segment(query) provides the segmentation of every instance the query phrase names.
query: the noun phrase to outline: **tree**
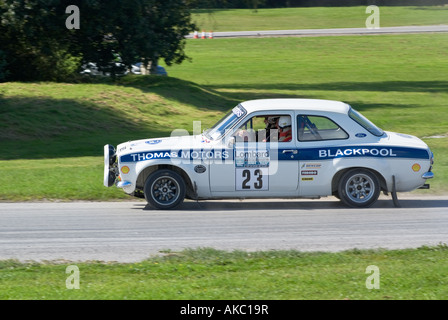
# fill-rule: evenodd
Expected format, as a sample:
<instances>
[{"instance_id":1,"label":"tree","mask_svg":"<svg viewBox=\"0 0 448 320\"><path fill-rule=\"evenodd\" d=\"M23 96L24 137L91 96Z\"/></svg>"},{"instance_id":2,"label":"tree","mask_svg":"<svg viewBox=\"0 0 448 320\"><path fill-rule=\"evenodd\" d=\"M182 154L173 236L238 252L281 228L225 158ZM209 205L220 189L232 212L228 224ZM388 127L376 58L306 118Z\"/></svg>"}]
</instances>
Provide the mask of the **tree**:
<instances>
[{"instance_id":1,"label":"tree","mask_svg":"<svg viewBox=\"0 0 448 320\"><path fill-rule=\"evenodd\" d=\"M50 80L57 80L68 73L63 71L63 68L67 66L65 60L70 61L71 57L68 43L64 39L64 28L59 27L64 20L62 15L55 14L62 9L61 2L49 0L48 1L38 0L29 1L25 0L18 0L12 1L0 0L0 36L1 50L4 52L9 74L6 79L21 80L31 80L35 79ZM72 65L72 72L75 68Z\"/></svg>"},{"instance_id":2,"label":"tree","mask_svg":"<svg viewBox=\"0 0 448 320\"><path fill-rule=\"evenodd\" d=\"M0 0L0 37L1 49L4 53L9 72L8 80L64 80L84 62L95 62L100 69L105 70L114 66L113 62L118 56L122 63L129 67L133 64L141 61L147 66L151 64L154 68L159 58L164 60L166 64L180 63L187 58L184 51L186 34L194 30L189 9L189 2L182 0ZM80 13L80 29L68 29L65 24L70 15L66 13L66 8L71 5L77 6ZM119 71L112 69L112 73Z\"/></svg>"},{"instance_id":3,"label":"tree","mask_svg":"<svg viewBox=\"0 0 448 320\"><path fill-rule=\"evenodd\" d=\"M113 0L99 1L80 1L80 11L82 16L81 29L74 33L77 42L80 46L80 50L84 55L84 60L97 62L101 67L105 67L115 53L121 57L122 63L129 66L137 62L142 62L147 66L151 64L154 69L159 59L164 59L166 64L180 63L187 58L184 51L185 43L185 36L195 29L192 23L188 3L182 0L137 0L131 1ZM93 38L93 42L84 40ZM91 42L95 44L92 48ZM101 19L99 24L97 20Z\"/></svg>"},{"instance_id":4,"label":"tree","mask_svg":"<svg viewBox=\"0 0 448 320\"><path fill-rule=\"evenodd\" d=\"M5 57L5 53L4 55L3 51L0 51L0 81L4 80L5 79L8 72L6 68L7 64Z\"/></svg>"}]
</instances>

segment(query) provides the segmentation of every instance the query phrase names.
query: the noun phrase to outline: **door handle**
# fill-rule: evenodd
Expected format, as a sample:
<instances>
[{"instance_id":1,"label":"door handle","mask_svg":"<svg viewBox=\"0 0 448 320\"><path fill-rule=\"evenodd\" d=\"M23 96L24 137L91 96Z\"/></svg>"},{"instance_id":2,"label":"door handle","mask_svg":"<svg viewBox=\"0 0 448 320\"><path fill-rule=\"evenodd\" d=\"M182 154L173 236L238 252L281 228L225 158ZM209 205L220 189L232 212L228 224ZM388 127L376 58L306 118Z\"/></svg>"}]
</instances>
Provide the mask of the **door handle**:
<instances>
[{"instance_id":1,"label":"door handle","mask_svg":"<svg viewBox=\"0 0 448 320\"><path fill-rule=\"evenodd\" d=\"M297 154L298 152L298 150L283 150L282 152L283 154L290 153Z\"/></svg>"}]
</instances>

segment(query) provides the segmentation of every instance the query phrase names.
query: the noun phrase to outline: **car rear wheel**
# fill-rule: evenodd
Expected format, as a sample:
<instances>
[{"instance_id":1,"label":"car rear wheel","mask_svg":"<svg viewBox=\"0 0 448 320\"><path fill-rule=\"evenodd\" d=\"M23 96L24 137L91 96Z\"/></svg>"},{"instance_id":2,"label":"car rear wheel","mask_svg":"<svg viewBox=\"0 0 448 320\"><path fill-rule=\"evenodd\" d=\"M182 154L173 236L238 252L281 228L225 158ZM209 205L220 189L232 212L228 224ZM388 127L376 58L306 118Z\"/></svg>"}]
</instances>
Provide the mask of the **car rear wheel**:
<instances>
[{"instance_id":1,"label":"car rear wheel","mask_svg":"<svg viewBox=\"0 0 448 320\"><path fill-rule=\"evenodd\" d=\"M158 209L171 209L182 203L185 197L186 189L185 183L182 177L174 171L168 170L162 170L152 173L147 179L144 188L144 195L146 200L151 207Z\"/></svg>"},{"instance_id":2,"label":"car rear wheel","mask_svg":"<svg viewBox=\"0 0 448 320\"><path fill-rule=\"evenodd\" d=\"M342 202L351 207L368 207L377 201L380 193L380 186L379 181L376 175L370 171L363 169L353 169L344 174L339 182L338 191L339 196Z\"/></svg>"}]
</instances>

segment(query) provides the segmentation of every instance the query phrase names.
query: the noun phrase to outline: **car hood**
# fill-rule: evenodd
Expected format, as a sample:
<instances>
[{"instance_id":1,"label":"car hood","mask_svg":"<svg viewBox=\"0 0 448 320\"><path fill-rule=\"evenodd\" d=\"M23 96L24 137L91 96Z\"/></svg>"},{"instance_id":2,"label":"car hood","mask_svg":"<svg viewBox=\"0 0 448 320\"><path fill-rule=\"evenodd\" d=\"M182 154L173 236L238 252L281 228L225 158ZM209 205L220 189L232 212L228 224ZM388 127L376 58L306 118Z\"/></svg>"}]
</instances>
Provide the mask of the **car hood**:
<instances>
[{"instance_id":1,"label":"car hood","mask_svg":"<svg viewBox=\"0 0 448 320\"><path fill-rule=\"evenodd\" d=\"M145 139L125 142L118 145L116 151L118 156L126 154L142 152L161 151L173 151L183 149L189 149L206 148L210 144L210 140L209 140L202 135L195 135L191 136L184 136L166 137L149 139Z\"/></svg>"},{"instance_id":2,"label":"car hood","mask_svg":"<svg viewBox=\"0 0 448 320\"><path fill-rule=\"evenodd\" d=\"M389 144L396 146L409 147L413 147L426 149L428 148L427 144L417 137L411 135L399 133L391 132L386 132L388 139Z\"/></svg>"}]
</instances>

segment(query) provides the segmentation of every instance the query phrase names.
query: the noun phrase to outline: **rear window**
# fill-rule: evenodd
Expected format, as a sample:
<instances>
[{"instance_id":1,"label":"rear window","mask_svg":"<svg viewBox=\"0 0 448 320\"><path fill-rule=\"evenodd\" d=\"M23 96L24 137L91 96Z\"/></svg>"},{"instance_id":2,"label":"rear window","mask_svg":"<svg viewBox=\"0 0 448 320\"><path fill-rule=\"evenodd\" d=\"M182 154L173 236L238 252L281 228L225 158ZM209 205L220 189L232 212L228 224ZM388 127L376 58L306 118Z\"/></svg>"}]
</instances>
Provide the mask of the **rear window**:
<instances>
[{"instance_id":1,"label":"rear window","mask_svg":"<svg viewBox=\"0 0 448 320\"><path fill-rule=\"evenodd\" d=\"M372 134L376 136L381 136L385 133L384 132L383 130L379 128L369 120L360 113L352 108L350 108L349 115L350 118L352 119Z\"/></svg>"}]
</instances>

